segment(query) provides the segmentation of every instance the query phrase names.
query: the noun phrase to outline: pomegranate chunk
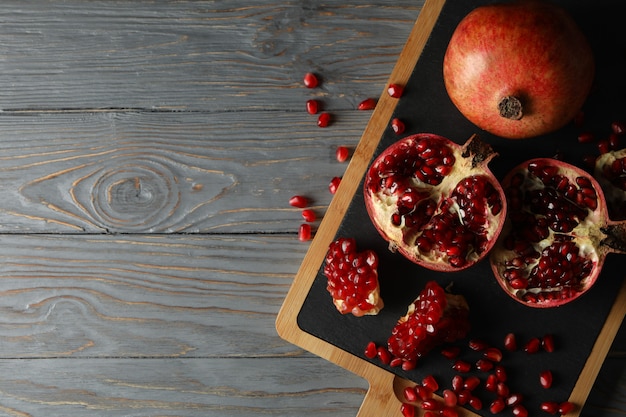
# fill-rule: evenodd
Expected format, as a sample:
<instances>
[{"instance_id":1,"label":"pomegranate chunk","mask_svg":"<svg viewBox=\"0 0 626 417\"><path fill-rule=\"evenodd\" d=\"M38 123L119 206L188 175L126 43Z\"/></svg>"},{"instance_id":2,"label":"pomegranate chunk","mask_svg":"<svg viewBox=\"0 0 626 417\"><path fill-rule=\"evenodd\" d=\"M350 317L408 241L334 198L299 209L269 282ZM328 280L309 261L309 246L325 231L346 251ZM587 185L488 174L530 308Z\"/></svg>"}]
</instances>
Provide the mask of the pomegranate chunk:
<instances>
[{"instance_id":1,"label":"pomegranate chunk","mask_svg":"<svg viewBox=\"0 0 626 417\"><path fill-rule=\"evenodd\" d=\"M392 355L408 361L414 361L425 355L435 347L444 343L451 342L466 337L470 329L469 316L469 308L464 297L460 295L454 295L447 293L436 281L429 281L416 299L408 308L407 314L401 318L393 329L388 341L388 348Z\"/></svg>"},{"instance_id":2,"label":"pomegranate chunk","mask_svg":"<svg viewBox=\"0 0 626 417\"><path fill-rule=\"evenodd\" d=\"M330 244L325 260L323 271L328 280L327 289L333 298L333 302L339 312L343 314L350 313L358 317L365 315L376 315L383 307L383 301L380 294L377 269L378 265L378 256L374 251L368 250L361 252L357 252L356 240L349 238L339 238Z\"/></svg>"}]
</instances>

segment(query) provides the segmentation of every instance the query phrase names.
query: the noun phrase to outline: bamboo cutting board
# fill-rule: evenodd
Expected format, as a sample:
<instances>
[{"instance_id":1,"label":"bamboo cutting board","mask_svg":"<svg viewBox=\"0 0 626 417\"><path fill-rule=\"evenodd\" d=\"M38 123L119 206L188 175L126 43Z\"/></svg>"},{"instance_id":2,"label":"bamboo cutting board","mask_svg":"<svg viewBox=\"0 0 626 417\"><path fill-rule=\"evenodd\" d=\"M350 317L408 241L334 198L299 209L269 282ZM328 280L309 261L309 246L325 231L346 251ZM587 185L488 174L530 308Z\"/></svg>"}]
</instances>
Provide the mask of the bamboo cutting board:
<instances>
[{"instance_id":1,"label":"bamboo cutting board","mask_svg":"<svg viewBox=\"0 0 626 417\"><path fill-rule=\"evenodd\" d=\"M583 298L558 309L531 309L514 302L498 288L486 261L464 272L443 274L424 270L386 250L386 244L373 228L364 210L361 190L363 177L373 157L398 138L389 128L389 121L395 116L407 121L407 134L422 132L438 133L460 143L476 132L501 154L490 166L499 178L518 163L536 156L551 156L564 150L576 165L588 150L576 142L576 132L572 125L545 137L521 141L505 141L480 131L461 116L447 98L441 75L441 60L450 35L462 17L475 7L492 1L426 0L388 82L407 86L405 94L399 101L383 92L334 197L296 276L277 318L276 327L281 337L366 379L370 386L359 412L358 417L399 415L403 388L429 373L442 374L442 382L452 374L449 366L436 353L424 358L418 369L408 372L389 368L364 357L363 352L368 340L384 343L394 322L401 316L426 280L435 279L443 285L450 283L468 299L473 316L471 336L500 343L506 330L527 337L554 333L561 348L557 353L530 358L518 355L512 364L513 374L521 386L520 391L529 396L531 416L538 413L538 403L543 400L537 377L528 370L554 369L559 388L552 389L552 399L559 401L570 400L580 406L570 415L579 414L626 312L626 292L619 257L610 257L596 286ZM392 265L380 271L382 293L386 306L378 316L359 318L339 315L325 289L325 280L320 271L329 243L338 236L355 237L360 249L375 249L381 258L380 264ZM617 118L626 117L626 109L619 99L620 84L602 83L626 72L623 60L614 60L613 50L625 51L620 34L611 34L610 16L623 16L624 7L599 0L564 2L588 36L596 54L598 84L585 109L591 127L601 130ZM463 416L490 415L487 402L482 411L463 409ZM616 43L607 45L607 38Z\"/></svg>"}]
</instances>

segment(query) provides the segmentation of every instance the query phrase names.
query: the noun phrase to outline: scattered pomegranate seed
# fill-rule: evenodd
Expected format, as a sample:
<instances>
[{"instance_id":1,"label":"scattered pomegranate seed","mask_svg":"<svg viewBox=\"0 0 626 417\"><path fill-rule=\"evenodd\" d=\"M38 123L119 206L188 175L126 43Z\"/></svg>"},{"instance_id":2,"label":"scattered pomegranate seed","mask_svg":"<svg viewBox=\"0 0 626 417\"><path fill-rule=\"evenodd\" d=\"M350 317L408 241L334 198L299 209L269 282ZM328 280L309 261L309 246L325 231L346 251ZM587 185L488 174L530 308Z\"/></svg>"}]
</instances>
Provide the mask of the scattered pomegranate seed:
<instances>
[{"instance_id":1,"label":"scattered pomegranate seed","mask_svg":"<svg viewBox=\"0 0 626 417\"><path fill-rule=\"evenodd\" d=\"M317 217L314 211L310 209L306 209L302 211L302 215L303 219L307 222L313 222L315 221Z\"/></svg>"},{"instance_id":2,"label":"scattered pomegranate seed","mask_svg":"<svg viewBox=\"0 0 626 417\"><path fill-rule=\"evenodd\" d=\"M312 229L310 225L305 223L301 224L299 229L298 236L299 240L304 242L310 240L312 236Z\"/></svg>"},{"instance_id":3,"label":"scattered pomegranate seed","mask_svg":"<svg viewBox=\"0 0 626 417\"><path fill-rule=\"evenodd\" d=\"M491 392L495 392L497 388L498 380L497 376L494 374L490 374L487 378L485 382L485 388L486 390Z\"/></svg>"},{"instance_id":4,"label":"scattered pomegranate seed","mask_svg":"<svg viewBox=\"0 0 626 417\"><path fill-rule=\"evenodd\" d=\"M433 391L429 390L428 388L421 385L416 385L414 389L422 401L430 399L433 397Z\"/></svg>"},{"instance_id":5,"label":"scattered pomegranate seed","mask_svg":"<svg viewBox=\"0 0 626 417\"><path fill-rule=\"evenodd\" d=\"M581 132L578 136L578 142L581 143L589 143L595 140L593 133L589 132Z\"/></svg>"},{"instance_id":6,"label":"scattered pomegranate seed","mask_svg":"<svg viewBox=\"0 0 626 417\"><path fill-rule=\"evenodd\" d=\"M542 343L543 349L547 352L554 352L555 348L554 336L551 334L546 334L542 339Z\"/></svg>"},{"instance_id":7,"label":"scattered pomegranate seed","mask_svg":"<svg viewBox=\"0 0 626 417\"><path fill-rule=\"evenodd\" d=\"M391 124L392 129L395 133L399 135L405 132L406 128L405 124L399 118L396 118L392 119Z\"/></svg>"},{"instance_id":8,"label":"scattered pomegranate seed","mask_svg":"<svg viewBox=\"0 0 626 417\"><path fill-rule=\"evenodd\" d=\"M403 361L403 359L401 358L395 357L390 361L389 365L392 367L398 367L402 365Z\"/></svg>"},{"instance_id":9,"label":"scattered pomegranate seed","mask_svg":"<svg viewBox=\"0 0 626 417\"><path fill-rule=\"evenodd\" d=\"M414 402L418 401L418 396L414 388L409 386L404 389L403 392L404 399L409 402Z\"/></svg>"},{"instance_id":10,"label":"scattered pomegranate seed","mask_svg":"<svg viewBox=\"0 0 626 417\"><path fill-rule=\"evenodd\" d=\"M453 390L449 389L445 389L442 393L444 404L449 407L453 407L457 405L457 401L458 401L456 393Z\"/></svg>"},{"instance_id":11,"label":"scattered pomegranate seed","mask_svg":"<svg viewBox=\"0 0 626 417\"><path fill-rule=\"evenodd\" d=\"M387 90L389 95L394 98L399 98L403 95L404 91L404 87L398 84L393 83L388 86L388 90Z\"/></svg>"},{"instance_id":12,"label":"scattered pomegranate seed","mask_svg":"<svg viewBox=\"0 0 626 417\"><path fill-rule=\"evenodd\" d=\"M475 365L476 369L482 372L487 372L493 369L494 367L494 363L486 359L479 359L476 363Z\"/></svg>"},{"instance_id":13,"label":"scattered pomegranate seed","mask_svg":"<svg viewBox=\"0 0 626 417\"><path fill-rule=\"evenodd\" d=\"M458 357L461 351L461 348L457 346L452 346L444 348L441 350L441 354L448 359L454 359Z\"/></svg>"},{"instance_id":14,"label":"scattered pomegranate seed","mask_svg":"<svg viewBox=\"0 0 626 417\"><path fill-rule=\"evenodd\" d=\"M502 382L498 382L496 386L496 392L498 395L499 396L504 397L508 397L510 394L509 386Z\"/></svg>"},{"instance_id":15,"label":"scattered pomegranate seed","mask_svg":"<svg viewBox=\"0 0 626 417\"><path fill-rule=\"evenodd\" d=\"M475 351L482 351L488 348L489 344L486 342L482 340L476 339L471 339L468 343L469 348Z\"/></svg>"},{"instance_id":16,"label":"scattered pomegranate seed","mask_svg":"<svg viewBox=\"0 0 626 417\"><path fill-rule=\"evenodd\" d=\"M318 126L323 128L329 126L329 125L331 121L331 114L327 112L324 112L319 115L317 123Z\"/></svg>"},{"instance_id":17,"label":"scattered pomegranate seed","mask_svg":"<svg viewBox=\"0 0 626 417\"><path fill-rule=\"evenodd\" d=\"M476 410L481 410L483 407L482 401L478 397L474 396L471 396L468 401L470 406Z\"/></svg>"},{"instance_id":18,"label":"scattered pomegranate seed","mask_svg":"<svg viewBox=\"0 0 626 417\"><path fill-rule=\"evenodd\" d=\"M514 417L528 417L528 412L526 408L522 405L518 404L512 408L512 413Z\"/></svg>"},{"instance_id":19,"label":"scattered pomegranate seed","mask_svg":"<svg viewBox=\"0 0 626 417\"><path fill-rule=\"evenodd\" d=\"M626 124L622 121L613 121L611 125L611 129L613 133L620 135L625 133L626 131Z\"/></svg>"},{"instance_id":20,"label":"scattered pomegranate seed","mask_svg":"<svg viewBox=\"0 0 626 417\"><path fill-rule=\"evenodd\" d=\"M404 417L414 417L416 414L416 407L411 404L406 403L402 403L401 408L401 412Z\"/></svg>"},{"instance_id":21,"label":"scattered pomegranate seed","mask_svg":"<svg viewBox=\"0 0 626 417\"><path fill-rule=\"evenodd\" d=\"M404 371L409 371L416 368L416 362L411 360L403 360L402 365L403 366L401 366Z\"/></svg>"},{"instance_id":22,"label":"scattered pomegranate seed","mask_svg":"<svg viewBox=\"0 0 626 417\"><path fill-rule=\"evenodd\" d=\"M540 371L539 380L542 387L547 389L551 387L552 385L553 379L552 372L549 370Z\"/></svg>"},{"instance_id":23,"label":"scattered pomegranate seed","mask_svg":"<svg viewBox=\"0 0 626 417\"><path fill-rule=\"evenodd\" d=\"M515 351L517 348L517 344L516 337L514 333L509 333L505 336L504 343L504 348L509 351Z\"/></svg>"},{"instance_id":24,"label":"scattered pomegranate seed","mask_svg":"<svg viewBox=\"0 0 626 417\"><path fill-rule=\"evenodd\" d=\"M457 371L457 372L466 373L470 371L472 366L470 363L462 360L456 360L453 365L453 369Z\"/></svg>"},{"instance_id":25,"label":"scattered pomegranate seed","mask_svg":"<svg viewBox=\"0 0 626 417\"><path fill-rule=\"evenodd\" d=\"M336 150L336 158L338 162L344 162L349 158L350 152L349 148L345 146L338 146Z\"/></svg>"},{"instance_id":26,"label":"scattered pomegranate seed","mask_svg":"<svg viewBox=\"0 0 626 417\"><path fill-rule=\"evenodd\" d=\"M524 352L531 354L538 352L541 346L541 340L536 337L532 337L526 344L524 348Z\"/></svg>"},{"instance_id":27,"label":"scattered pomegranate seed","mask_svg":"<svg viewBox=\"0 0 626 417\"><path fill-rule=\"evenodd\" d=\"M501 351L497 348L493 347L488 347L484 352L483 356L487 359L493 362L499 362L501 361L503 356Z\"/></svg>"},{"instance_id":28,"label":"scattered pomegranate seed","mask_svg":"<svg viewBox=\"0 0 626 417\"><path fill-rule=\"evenodd\" d=\"M334 177L331 180L330 184L329 182L329 191L331 194L335 194L339 186L341 181L341 177Z\"/></svg>"},{"instance_id":29,"label":"scattered pomegranate seed","mask_svg":"<svg viewBox=\"0 0 626 417\"><path fill-rule=\"evenodd\" d=\"M499 365L495 367L495 377L496 375L498 381L501 382L506 382L507 378L507 374L505 368L502 366Z\"/></svg>"},{"instance_id":30,"label":"scattered pomegranate seed","mask_svg":"<svg viewBox=\"0 0 626 417\"><path fill-rule=\"evenodd\" d=\"M303 80L305 87L309 88L313 88L317 87L319 83L319 79L318 78L314 73L310 72L306 73L303 79Z\"/></svg>"},{"instance_id":31,"label":"scattered pomegranate seed","mask_svg":"<svg viewBox=\"0 0 626 417\"><path fill-rule=\"evenodd\" d=\"M489 408L490 412L493 414L497 414L501 412L506 408L506 404L503 398L499 397L494 400L491 404Z\"/></svg>"},{"instance_id":32,"label":"scattered pomegranate seed","mask_svg":"<svg viewBox=\"0 0 626 417\"><path fill-rule=\"evenodd\" d=\"M424 410L440 410L441 406L441 403L440 403L436 400L432 398L424 400L423 400L421 404L421 408Z\"/></svg>"},{"instance_id":33,"label":"scattered pomegranate seed","mask_svg":"<svg viewBox=\"0 0 626 417\"><path fill-rule=\"evenodd\" d=\"M457 394L463 389L464 385L464 379L463 377L459 375L455 375L452 379L452 383L451 384L453 391L457 393Z\"/></svg>"},{"instance_id":34,"label":"scattered pomegranate seed","mask_svg":"<svg viewBox=\"0 0 626 417\"><path fill-rule=\"evenodd\" d=\"M377 354L377 347L375 343L373 342L369 342L365 350L365 356L370 359L372 359L376 358Z\"/></svg>"},{"instance_id":35,"label":"scattered pomegranate seed","mask_svg":"<svg viewBox=\"0 0 626 417\"><path fill-rule=\"evenodd\" d=\"M309 204L309 199L303 196L299 195L295 195L289 199L289 204L294 207L299 208L306 208Z\"/></svg>"},{"instance_id":36,"label":"scattered pomegranate seed","mask_svg":"<svg viewBox=\"0 0 626 417\"><path fill-rule=\"evenodd\" d=\"M474 391L480 384L481 383L480 379L476 376L470 376L464 380L464 389L466 389L470 391Z\"/></svg>"},{"instance_id":37,"label":"scattered pomegranate seed","mask_svg":"<svg viewBox=\"0 0 626 417\"><path fill-rule=\"evenodd\" d=\"M422 381L422 385L432 391L436 391L439 389L439 385L433 375L428 375L424 377Z\"/></svg>"},{"instance_id":38,"label":"scattered pomegranate seed","mask_svg":"<svg viewBox=\"0 0 626 417\"><path fill-rule=\"evenodd\" d=\"M555 414L559 412L559 403L552 401L547 401L542 403L541 402L540 408L541 410L550 414Z\"/></svg>"},{"instance_id":39,"label":"scattered pomegranate seed","mask_svg":"<svg viewBox=\"0 0 626 417\"><path fill-rule=\"evenodd\" d=\"M377 355L380 361L384 364L388 364L390 363L392 358L390 353L389 352L386 348L381 346L377 348Z\"/></svg>"},{"instance_id":40,"label":"scattered pomegranate seed","mask_svg":"<svg viewBox=\"0 0 626 417\"><path fill-rule=\"evenodd\" d=\"M306 101L306 109L309 114L313 115L318 113L320 105L319 101L314 99L311 99Z\"/></svg>"},{"instance_id":41,"label":"scattered pomegranate seed","mask_svg":"<svg viewBox=\"0 0 626 417\"><path fill-rule=\"evenodd\" d=\"M372 110L376 107L377 103L377 100L373 98L368 98L359 103L359 104L357 108L359 110Z\"/></svg>"},{"instance_id":42,"label":"scattered pomegranate seed","mask_svg":"<svg viewBox=\"0 0 626 417\"><path fill-rule=\"evenodd\" d=\"M469 401L472 396L472 393L468 390L462 390L457 394L458 402L459 405L466 405Z\"/></svg>"},{"instance_id":43,"label":"scattered pomegranate seed","mask_svg":"<svg viewBox=\"0 0 626 417\"><path fill-rule=\"evenodd\" d=\"M558 412L562 415L568 414L569 412L573 411L575 407L574 404L568 401L566 401L561 403L560 402Z\"/></svg>"},{"instance_id":44,"label":"scattered pomegranate seed","mask_svg":"<svg viewBox=\"0 0 626 417\"><path fill-rule=\"evenodd\" d=\"M608 153L610 150L610 145L608 140L606 139L604 139L598 142L598 151L602 154Z\"/></svg>"},{"instance_id":45,"label":"scattered pomegranate seed","mask_svg":"<svg viewBox=\"0 0 626 417\"><path fill-rule=\"evenodd\" d=\"M523 399L522 395L518 393L513 393L506 398L506 405L509 406L514 406L518 404L520 404Z\"/></svg>"}]
</instances>

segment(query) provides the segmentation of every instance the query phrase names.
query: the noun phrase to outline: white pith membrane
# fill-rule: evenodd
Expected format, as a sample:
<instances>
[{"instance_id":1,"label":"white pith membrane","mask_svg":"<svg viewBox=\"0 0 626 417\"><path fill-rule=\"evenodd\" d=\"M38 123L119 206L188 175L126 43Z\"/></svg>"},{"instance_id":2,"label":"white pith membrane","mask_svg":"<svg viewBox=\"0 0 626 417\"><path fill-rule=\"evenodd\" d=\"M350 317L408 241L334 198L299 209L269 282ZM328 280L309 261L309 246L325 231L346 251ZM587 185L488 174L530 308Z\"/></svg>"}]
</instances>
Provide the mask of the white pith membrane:
<instances>
[{"instance_id":1,"label":"white pith membrane","mask_svg":"<svg viewBox=\"0 0 626 417\"><path fill-rule=\"evenodd\" d=\"M372 203L368 211L373 222L378 225L379 230L383 236L389 243L390 250L399 252L409 259L432 269L439 269L436 264L450 265L448 254L436 247L428 251L422 250L415 244L430 222L419 230L411 229L413 233L407 233L405 222L407 217L403 216L400 225L395 225L392 221L392 216L398 212L397 202L400 197L396 194L390 195L383 190L377 193L373 193L370 188L366 186L366 192ZM440 138L452 152L455 158L455 162L450 173L443 177L441 183L434 185L427 184L414 175L410 177L409 186L418 192L427 194L423 200L431 198L437 202L437 208L432 217L442 212L443 200L448 200L447 210L459 218L460 224L465 222L465 214L451 195L456 186L465 178L476 176L487 177L491 174L487 167L490 156L477 166L472 166L473 155L462 156L466 148L446 139ZM486 221L483 225L489 245L485 251L479 253L473 247L466 257L467 263L466 267L473 264L489 251L489 247L499 229L505 214L504 202L501 201L502 208L496 215L492 214L490 205L485 205L484 213ZM384 153L375 161L370 170L377 170ZM423 139L418 138L413 141L413 145ZM379 180L387 176L380 174ZM424 140L438 140L431 137ZM504 200L504 195L499 196Z\"/></svg>"},{"instance_id":2,"label":"white pith membrane","mask_svg":"<svg viewBox=\"0 0 626 417\"><path fill-rule=\"evenodd\" d=\"M611 207L617 211L615 216L611 215L612 220L617 220L626 217L626 213L620 211L626 204L626 192L620 188L616 186L607 178L603 172L604 167L610 167L615 160L626 158L626 148L620 150L608 152L601 155L596 160L594 172L594 176L601 186L608 206ZM611 212L611 208L609 208L609 212Z\"/></svg>"},{"instance_id":3,"label":"white pith membrane","mask_svg":"<svg viewBox=\"0 0 626 417\"><path fill-rule=\"evenodd\" d=\"M598 207L594 210L586 208L587 216L569 233L556 232L550 228L548 236L538 242L530 242L535 250L540 253L555 242L555 238L559 235L572 236L571 242L575 243L579 249L578 255L593 262L593 267L590 274L579 279L577 287L571 287L577 294L571 296L567 301L571 301L579 296L589 287L588 283L597 276L600 255L597 249L602 241L606 236L600 229L606 225L606 206L602 205L602 200L599 195L597 199ZM552 300L529 301L525 299L527 295L547 294L559 292L565 289L563 285L542 288L538 287L529 287L525 289L514 289L504 277L504 271L508 268L506 263L521 256L520 254L505 248L503 243L512 231L512 222L507 219L499 238L491 253L492 265L496 265L500 283L505 285L510 294L519 300L530 305L539 306L543 303L550 304ZM522 186L526 193L537 190L546 188L542 181L529 173L523 166L510 173L508 177L512 177L516 173L525 173L524 182ZM576 184L576 178L586 174L568 169L559 169L559 174L567 177L571 183ZM540 257L528 263L523 269L526 279L532 270L539 263ZM527 204L522 211L532 213ZM509 205L509 215L514 215L513 210ZM504 188L506 193L507 186L505 183ZM533 213L534 217L541 216Z\"/></svg>"}]
</instances>

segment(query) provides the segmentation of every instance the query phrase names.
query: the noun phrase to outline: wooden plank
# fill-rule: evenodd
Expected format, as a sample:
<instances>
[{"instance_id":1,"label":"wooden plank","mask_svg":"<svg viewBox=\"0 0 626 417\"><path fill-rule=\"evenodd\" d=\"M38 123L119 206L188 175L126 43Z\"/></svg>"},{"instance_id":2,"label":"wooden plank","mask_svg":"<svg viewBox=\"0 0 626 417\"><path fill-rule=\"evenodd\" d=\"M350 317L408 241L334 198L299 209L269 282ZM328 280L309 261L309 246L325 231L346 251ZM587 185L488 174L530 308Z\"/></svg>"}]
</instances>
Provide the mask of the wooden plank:
<instances>
[{"instance_id":1,"label":"wooden plank","mask_svg":"<svg viewBox=\"0 0 626 417\"><path fill-rule=\"evenodd\" d=\"M282 358L129 359L117 358L103 359L87 359L61 360L35 359L14 361L0 360L0 368L19 366L21 371L3 376L0 380L0 415L16 417L83 416L200 416L238 417L258 415L299 417L303 415L337 417L353 417L366 389L364 382L337 367L330 366L320 367L318 358L290 359L291 367L285 365ZM306 371L306 378L298 377L297 370Z\"/></svg>"},{"instance_id":2,"label":"wooden plank","mask_svg":"<svg viewBox=\"0 0 626 417\"><path fill-rule=\"evenodd\" d=\"M339 144L355 147L362 126L366 124L371 112L352 110L335 113L336 122L325 130L317 127L315 118L303 111L290 113L274 113L270 119L265 112L207 114L201 113L112 113L13 115L0 116L0 232L20 233L41 232L64 233L141 233L208 232L223 233L295 233L302 220L300 211L289 206L288 199L294 194L305 194L313 200L313 207L321 218L332 196L327 189L332 176L342 176L347 166L337 162L333 153Z\"/></svg>"},{"instance_id":3,"label":"wooden plank","mask_svg":"<svg viewBox=\"0 0 626 417\"><path fill-rule=\"evenodd\" d=\"M0 358L136 357L140 358L181 357L237 357L241 356L278 357L302 356L300 349L278 338L274 329L275 317L306 249L293 235L171 235L92 235L2 235L0 241Z\"/></svg>"},{"instance_id":4,"label":"wooden plank","mask_svg":"<svg viewBox=\"0 0 626 417\"><path fill-rule=\"evenodd\" d=\"M236 2L154 1L112 2L105 1L29 2L12 0L4 2L0 15L0 54L2 58L0 109L7 110L111 108L227 111L289 109L300 107L308 93L301 89L302 76L308 71L318 71L324 75L323 87L315 92L334 108L353 108L363 96L377 96L422 4L422 0L379 0L365 4L334 1L323 4L279 3L260 1Z\"/></svg>"}]
</instances>

